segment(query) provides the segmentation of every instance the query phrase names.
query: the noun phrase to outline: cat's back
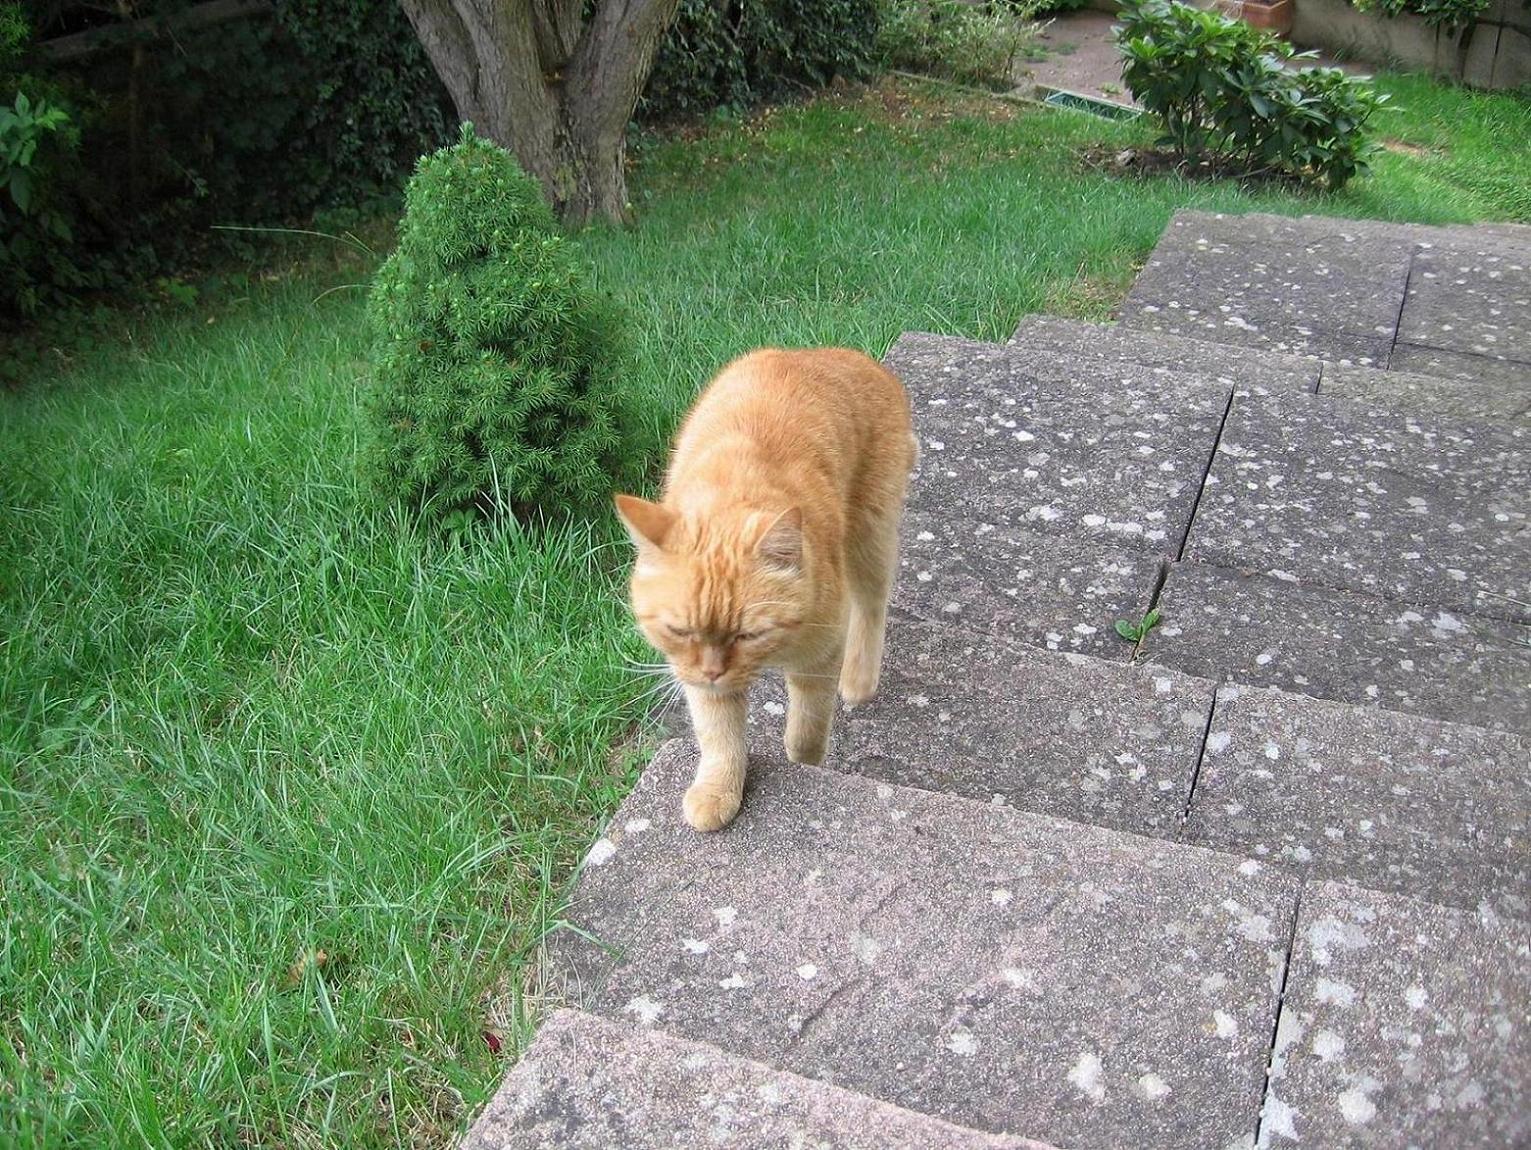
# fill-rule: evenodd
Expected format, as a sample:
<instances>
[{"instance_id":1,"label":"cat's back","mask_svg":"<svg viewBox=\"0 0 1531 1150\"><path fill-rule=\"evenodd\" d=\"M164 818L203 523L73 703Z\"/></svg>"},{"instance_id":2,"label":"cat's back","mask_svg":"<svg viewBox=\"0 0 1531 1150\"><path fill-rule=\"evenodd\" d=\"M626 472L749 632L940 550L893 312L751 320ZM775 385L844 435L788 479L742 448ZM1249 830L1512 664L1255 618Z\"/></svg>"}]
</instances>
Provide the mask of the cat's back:
<instances>
[{"instance_id":1,"label":"cat's back","mask_svg":"<svg viewBox=\"0 0 1531 1150\"><path fill-rule=\"evenodd\" d=\"M702 507L778 502L803 506L816 529L829 530L859 506L872 510L899 502L916 453L907 394L896 376L863 352L840 348L789 350L768 348L752 352L728 364L701 393L677 439L666 483L667 497L678 504Z\"/></svg>"},{"instance_id":2,"label":"cat's back","mask_svg":"<svg viewBox=\"0 0 1531 1150\"><path fill-rule=\"evenodd\" d=\"M842 452L886 438L907 437L911 428L908 396L898 378L864 352L845 348L784 349L766 348L747 353L725 366L703 392L685 422L676 451L723 437L745 437L764 447L775 445L808 450L821 443L837 444Z\"/></svg>"}]
</instances>

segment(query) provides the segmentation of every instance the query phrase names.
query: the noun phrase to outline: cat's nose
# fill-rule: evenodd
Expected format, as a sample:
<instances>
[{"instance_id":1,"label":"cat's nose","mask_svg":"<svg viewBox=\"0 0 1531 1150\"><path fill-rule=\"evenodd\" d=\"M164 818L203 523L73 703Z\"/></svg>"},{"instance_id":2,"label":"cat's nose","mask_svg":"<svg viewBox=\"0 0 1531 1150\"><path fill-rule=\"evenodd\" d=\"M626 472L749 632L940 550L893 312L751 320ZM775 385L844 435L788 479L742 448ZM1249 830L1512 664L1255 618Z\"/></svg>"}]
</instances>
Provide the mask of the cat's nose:
<instances>
[{"instance_id":1,"label":"cat's nose","mask_svg":"<svg viewBox=\"0 0 1531 1150\"><path fill-rule=\"evenodd\" d=\"M701 664L702 673L710 681L716 681L726 672L726 657L724 652L716 647L708 647L703 650Z\"/></svg>"}]
</instances>

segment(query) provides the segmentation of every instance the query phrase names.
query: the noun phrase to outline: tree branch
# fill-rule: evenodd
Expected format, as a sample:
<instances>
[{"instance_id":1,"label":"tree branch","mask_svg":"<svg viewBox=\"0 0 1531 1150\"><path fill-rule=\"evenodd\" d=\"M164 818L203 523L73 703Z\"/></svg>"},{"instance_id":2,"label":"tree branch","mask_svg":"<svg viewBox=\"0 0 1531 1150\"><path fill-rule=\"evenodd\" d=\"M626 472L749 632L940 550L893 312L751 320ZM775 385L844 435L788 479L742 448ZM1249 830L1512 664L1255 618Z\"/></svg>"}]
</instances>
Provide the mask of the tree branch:
<instances>
[{"instance_id":1,"label":"tree branch","mask_svg":"<svg viewBox=\"0 0 1531 1150\"><path fill-rule=\"evenodd\" d=\"M209 0L205 3L168 13L159 13L120 23L107 25L42 41L36 45L37 54L56 62L64 62L87 57L120 45L148 40L170 33L183 33L249 17L256 14L270 16L274 10L269 0Z\"/></svg>"},{"instance_id":2,"label":"tree branch","mask_svg":"<svg viewBox=\"0 0 1531 1150\"><path fill-rule=\"evenodd\" d=\"M478 122L482 116L478 93L480 64L461 13L447 0L401 0L401 6L419 38L439 77L451 96L460 119Z\"/></svg>"},{"instance_id":3,"label":"tree branch","mask_svg":"<svg viewBox=\"0 0 1531 1150\"><path fill-rule=\"evenodd\" d=\"M599 138L609 138L623 133L637 103L662 37L677 11L679 0L599 0L595 13L583 33L567 68L567 82L571 89L589 96L592 122L586 126Z\"/></svg>"},{"instance_id":4,"label":"tree branch","mask_svg":"<svg viewBox=\"0 0 1531 1150\"><path fill-rule=\"evenodd\" d=\"M583 11L582 0L534 0L533 13L536 44L544 77L560 77L579 41Z\"/></svg>"}]
</instances>

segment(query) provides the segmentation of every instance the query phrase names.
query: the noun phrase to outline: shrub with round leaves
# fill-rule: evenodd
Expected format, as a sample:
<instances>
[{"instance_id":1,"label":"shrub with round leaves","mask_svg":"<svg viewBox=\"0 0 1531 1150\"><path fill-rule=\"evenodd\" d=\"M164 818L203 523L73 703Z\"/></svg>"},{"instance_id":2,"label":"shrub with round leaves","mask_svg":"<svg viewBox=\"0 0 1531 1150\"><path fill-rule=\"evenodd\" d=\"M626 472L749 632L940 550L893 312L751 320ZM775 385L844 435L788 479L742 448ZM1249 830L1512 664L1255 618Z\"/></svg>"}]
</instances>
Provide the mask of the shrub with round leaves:
<instances>
[{"instance_id":1,"label":"shrub with round leaves","mask_svg":"<svg viewBox=\"0 0 1531 1150\"><path fill-rule=\"evenodd\" d=\"M537 185L504 149L474 136L471 125L464 125L461 142L422 159L408 187L398 246L376 275L368 310L374 338L374 379L369 408L375 431L368 467L381 490L438 519L459 511L554 515L591 508L628 473L615 368L616 318L589 288L587 271L568 239L560 233Z\"/></svg>"},{"instance_id":2,"label":"shrub with round leaves","mask_svg":"<svg viewBox=\"0 0 1531 1150\"><path fill-rule=\"evenodd\" d=\"M1235 160L1252 173L1279 171L1332 192L1366 169L1373 148L1366 136L1367 123L1388 99L1365 80L1335 68L1290 66L1292 61L1312 58L1312 53L1299 54L1286 42L1237 20L1175 0L1121 0L1121 22L1115 30L1127 87L1142 105L1163 120L1167 132L1159 143L1171 145L1181 158L1196 159L1206 154Z\"/></svg>"}]
</instances>

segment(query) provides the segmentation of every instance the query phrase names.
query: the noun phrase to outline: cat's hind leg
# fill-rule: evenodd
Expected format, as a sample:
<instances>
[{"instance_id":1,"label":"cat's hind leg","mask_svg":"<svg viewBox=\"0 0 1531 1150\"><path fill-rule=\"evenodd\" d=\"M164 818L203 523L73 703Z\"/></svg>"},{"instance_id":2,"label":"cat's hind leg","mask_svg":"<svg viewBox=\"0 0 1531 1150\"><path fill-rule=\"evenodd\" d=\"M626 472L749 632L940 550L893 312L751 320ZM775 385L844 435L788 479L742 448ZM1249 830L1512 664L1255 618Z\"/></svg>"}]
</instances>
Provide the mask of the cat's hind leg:
<instances>
[{"instance_id":1,"label":"cat's hind leg","mask_svg":"<svg viewBox=\"0 0 1531 1150\"><path fill-rule=\"evenodd\" d=\"M883 654L888 605L898 562L898 530L901 506L890 513L864 517L853 534L847 564L849 603L849 616L844 661L839 682L839 692L846 704L853 707L870 701L877 691Z\"/></svg>"},{"instance_id":2,"label":"cat's hind leg","mask_svg":"<svg viewBox=\"0 0 1531 1150\"><path fill-rule=\"evenodd\" d=\"M701 688L687 687L686 696L699 748L699 763L696 777L683 798L683 812L687 823L697 830L705 832L720 830L733 820L741 805L747 765L746 734L746 695L742 692L731 695L720 695Z\"/></svg>"}]
</instances>

